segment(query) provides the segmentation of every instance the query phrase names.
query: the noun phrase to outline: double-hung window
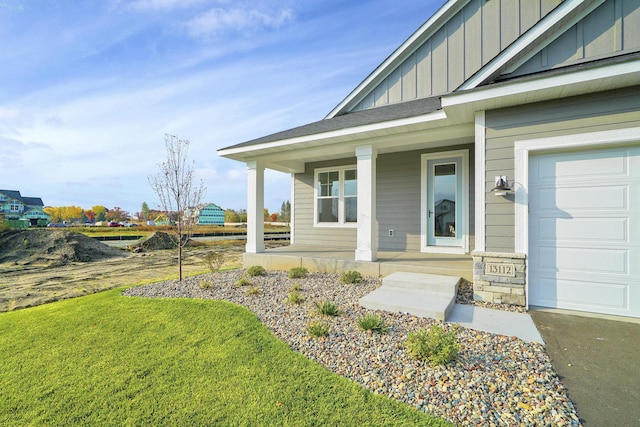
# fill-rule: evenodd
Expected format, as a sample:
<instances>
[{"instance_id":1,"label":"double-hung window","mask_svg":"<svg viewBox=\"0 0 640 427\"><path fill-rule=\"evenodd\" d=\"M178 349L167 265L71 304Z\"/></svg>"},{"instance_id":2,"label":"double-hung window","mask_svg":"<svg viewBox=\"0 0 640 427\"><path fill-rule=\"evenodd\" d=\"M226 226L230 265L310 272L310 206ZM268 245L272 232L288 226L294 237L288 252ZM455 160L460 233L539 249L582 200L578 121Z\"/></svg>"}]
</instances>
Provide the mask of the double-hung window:
<instances>
[{"instance_id":1,"label":"double-hung window","mask_svg":"<svg viewBox=\"0 0 640 427\"><path fill-rule=\"evenodd\" d=\"M317 169L315 172L315 224L319 226L356 226L357 218L357 172L355 166L351 166Z\"/></svg>"}]
</instances>

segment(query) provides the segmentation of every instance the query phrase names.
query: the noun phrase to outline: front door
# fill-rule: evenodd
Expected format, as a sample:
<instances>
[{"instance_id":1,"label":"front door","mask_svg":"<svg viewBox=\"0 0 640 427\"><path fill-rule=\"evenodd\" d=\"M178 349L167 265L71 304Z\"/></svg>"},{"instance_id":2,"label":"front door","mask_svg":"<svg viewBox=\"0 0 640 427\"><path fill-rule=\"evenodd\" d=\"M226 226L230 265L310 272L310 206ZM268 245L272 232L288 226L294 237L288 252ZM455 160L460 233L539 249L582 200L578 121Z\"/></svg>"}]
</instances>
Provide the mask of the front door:
<instances>
[{"instance_id":1,"label":"front door","mask_svg":"<svg viewBox=\"0 0 640 427\"><path fill-rule=\"evenodd\" d=\"M468 156L467 151L461 151L423 155L423 205L422 213L423 235L423 251L434 252L462 252L466 250L467 226L465 221L467 217L468 199L465 192L468 187L466 170Z\"/></svg>"}]
</instances>

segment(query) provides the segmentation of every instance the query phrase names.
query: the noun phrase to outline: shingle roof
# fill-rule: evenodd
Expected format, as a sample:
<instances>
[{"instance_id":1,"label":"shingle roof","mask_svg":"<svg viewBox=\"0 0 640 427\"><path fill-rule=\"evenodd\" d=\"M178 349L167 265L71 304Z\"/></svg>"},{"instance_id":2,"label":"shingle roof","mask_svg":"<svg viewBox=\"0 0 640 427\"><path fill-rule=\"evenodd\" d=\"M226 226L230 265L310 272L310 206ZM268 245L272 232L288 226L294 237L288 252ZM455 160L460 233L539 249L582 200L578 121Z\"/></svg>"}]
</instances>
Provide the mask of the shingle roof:
<instances>
[{"instance_id":1,"label":"shingle roof","mask_svg":"<svg viewBox=\"0 0 640 427\"><path fill-rule=\"evenodd\" d=\"M23 201L25 205L34 206L44 206L44 204L41 198L37 197L22 197Z\"/></svg>"},{"instance_id":2,"label":"shingle roof","mask_svg":"<svg viewBox=\"0 0 640 427\"><path fill-rule=\"evenodd\" d=\"M21 201L22 201L22 197L19 191L9 190L0 190L0 193L4 194L9 197L16 200Z\"/></svg>"},{"instance_id":3,"label":"shingle roof","mask_svg":"<svg viewBox=\"0 0 640 427\"><path fill-rule=\"evenodd\" d=\"M290 139L371 124L401 119L423 115L437 110L441 108L440 96L417 99L417 100L377 107L333 117L255 139L224 148L223 149L231 149L251 146L271 142Z\"/></svg>"},{"instance_id":4,"label":"shingle roof","mask_svg":"<svg viewBox=\"0 0 640 427\"><path fill-rule=\"evenodd\" d=\"M0 193L4 194L12 199L17 200L28 206L44 206L42 199L38 197L22 197L19 191L11 190L0 190Z\"/></svg>"}]
</instances>

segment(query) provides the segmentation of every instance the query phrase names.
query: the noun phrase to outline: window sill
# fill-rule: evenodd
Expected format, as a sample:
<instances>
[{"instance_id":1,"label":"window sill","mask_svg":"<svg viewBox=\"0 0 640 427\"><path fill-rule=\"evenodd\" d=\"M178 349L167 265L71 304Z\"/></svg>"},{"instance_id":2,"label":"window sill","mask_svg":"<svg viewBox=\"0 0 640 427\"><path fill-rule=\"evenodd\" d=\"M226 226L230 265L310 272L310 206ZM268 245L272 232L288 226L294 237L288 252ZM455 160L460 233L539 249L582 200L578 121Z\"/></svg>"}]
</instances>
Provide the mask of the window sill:
<instances>
[{"instance_id":1,"label":"window sill","mask_svg":"<svg viewBox=\"0 0 640 427\"><path fill-rule=\"evenodd\" d=\"M317 228L357 228L357 223L314 223L314 227Z\"/></svg>"}]
</instances>

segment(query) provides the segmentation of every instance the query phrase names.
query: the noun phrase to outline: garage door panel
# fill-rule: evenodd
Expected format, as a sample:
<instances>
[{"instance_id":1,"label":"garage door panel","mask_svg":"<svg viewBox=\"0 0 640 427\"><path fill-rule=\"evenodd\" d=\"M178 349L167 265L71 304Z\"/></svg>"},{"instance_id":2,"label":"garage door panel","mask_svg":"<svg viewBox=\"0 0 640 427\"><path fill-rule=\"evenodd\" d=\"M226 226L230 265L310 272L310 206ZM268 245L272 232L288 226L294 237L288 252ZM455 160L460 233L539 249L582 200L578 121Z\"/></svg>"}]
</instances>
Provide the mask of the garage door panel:
<instances>
[{"instance_id":1,"label":"garage door panel","mask_svg":"<svg viewBox=\"0 0 640 427\"><path fill-rule=\"evenodd\" d=\"M627 149L603 150L596 159L591 152L557 154L553 156L553 161L547 161L539 162L534 172L537 179L541 181L550 180L556 180L559 178L591 178L596 175L605 176L625 176L628 174Z\"/></svg>"},{"instance_id":2,"label":"garage door panel","mask_svg":"<svg viewBox=\"0 0 640 427\"><path fill-rule=\"evenodd\" d=\"M529 304L610 314L640 317L640 146L601 150L596 149L531 156L529 166L529 209L528 298Z\"/></svg>"},{"instance_id":3,"label":"garage door panel","mask_svg":"<svg viewBox=\"0 0 640 427\"><path fill-rule=\"evenodd\" d=\"M607 243L626 243L629 241L628 230L628 218L613 218L609 217L605 218L588 217L586 218L573 218L569 219L557 218L540 218L538 230L539 241L542 243L547 242L580 241L585 242L592 241L596 241L600 244Z\"/></svg>"},{"instance_id":4,"label":"garage door panel","mask_svg":"<svg viewBox=\"0 0 640 427\"><path fill-rule=\"evenodd\" d=\"M540 246L538 251L539 255L539 267L543 269L550 270L570 272L575 272L583 274L599 273L628 274L628 251L623 249L581 248L572 247L568 248L553 246Z\"/></svg>"},{"instance_id":5,"label":"garage door panel","mask_svg":"<svg viewBox=\"0 0 640 427\"><path fill-rule=\"evenodd\" d=\"M560 279L540 279L531 296L539 303L544 306L558 308L564 308L600 312L623 311L629 309L629 286L624 284L618 284Z\"/></svg>"},{"instance_id":6,"label":"garage door panel","mask_svg":"<svg viewBox=\"0 0 640 427\"><path fill-rule=\"evenodd\" d=\"M564 210L568 217L570 212L577 212L585 210L628 210L628 186L624 185L612 185L610 186L576 187L556 188L540 188L538 197L540 213L555 212L562 216Z\"/></svg>"}]
</instances>

